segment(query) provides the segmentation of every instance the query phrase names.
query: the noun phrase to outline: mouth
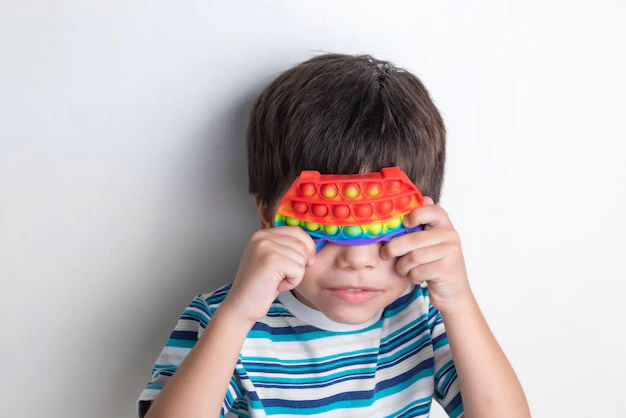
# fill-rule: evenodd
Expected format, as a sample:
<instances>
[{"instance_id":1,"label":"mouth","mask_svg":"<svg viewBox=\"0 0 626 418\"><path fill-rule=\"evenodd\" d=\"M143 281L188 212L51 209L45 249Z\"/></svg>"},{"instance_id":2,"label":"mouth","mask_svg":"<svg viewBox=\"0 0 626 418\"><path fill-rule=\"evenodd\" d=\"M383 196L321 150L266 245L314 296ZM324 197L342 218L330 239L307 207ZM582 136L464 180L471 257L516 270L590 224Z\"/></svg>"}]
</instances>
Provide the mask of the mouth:
<instances>
[{"instance_id":1,"label":"mouth","mask_svg":"<svg viewBox=\"0 0 626 418\"><path fill-rule=\"evenodd\" d=\"M356 287L352 288L344 287L342 288L331 288L327 289L331 297L337 298L349 303L353 304L364 303L369 301L373 299L379 295L383 291L377 289L369 288L358 288Z\"/></svg>"}]
</instances>

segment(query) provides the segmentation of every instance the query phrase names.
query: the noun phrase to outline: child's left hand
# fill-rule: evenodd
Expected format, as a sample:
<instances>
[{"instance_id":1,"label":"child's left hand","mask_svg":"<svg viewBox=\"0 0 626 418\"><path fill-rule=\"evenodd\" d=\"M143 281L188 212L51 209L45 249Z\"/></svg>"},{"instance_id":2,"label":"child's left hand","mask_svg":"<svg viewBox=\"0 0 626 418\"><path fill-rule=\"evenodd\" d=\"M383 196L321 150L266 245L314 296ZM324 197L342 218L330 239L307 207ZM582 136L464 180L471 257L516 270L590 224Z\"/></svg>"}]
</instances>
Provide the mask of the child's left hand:
<instances>
[{"instance_id":1,"label":"child's left hand","mask_svg":"<svg viewBox=\"0 0 626 418\"><path fill-rule=\"evenodd\" d=\"M382 247L380 255L382 259L389 259L393 257L399 257L396 263L396 269L400 275L404 276L416 284L426 281L428 285L430 300L433 306L443 313L462 306L464 302L473 298L468 279L459 236L444 209L434 203L431 197L424 197L425 205L417 208L405 216L403 225L408 228L423 224L424 230L403 235L392 239Z\"/></svg>"}]
</instances>

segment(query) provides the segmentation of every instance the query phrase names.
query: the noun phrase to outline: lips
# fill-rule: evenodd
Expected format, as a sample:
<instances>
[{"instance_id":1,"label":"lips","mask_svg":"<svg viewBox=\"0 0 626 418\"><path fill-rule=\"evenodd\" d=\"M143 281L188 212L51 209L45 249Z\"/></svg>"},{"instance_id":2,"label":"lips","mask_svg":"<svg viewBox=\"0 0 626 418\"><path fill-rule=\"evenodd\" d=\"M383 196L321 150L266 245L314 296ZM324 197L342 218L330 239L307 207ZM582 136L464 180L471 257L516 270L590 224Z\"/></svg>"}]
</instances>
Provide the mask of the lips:
<instances>
[{"instance_id":1,"label":"lips","mask_svg":"<svg viewBox=\"0 0 626 418\"><path fill-rule=\"evenodd\" d=\"M382 291L370 288L361 288L364 290L348 290L351 289L359 289L357 288L352 288L345 287L341 288L328 289L328 293L331 297L339 299L347 303L352 304L356 304L365 303L375 298L382 293Z\"/></svg>"},{"instance_id":2,"label":"lips","mask_svg":"<svg viewBox=\"0 0 626 418\"><path fill-rule=\"evenodd\" d=\"M370 291L379 291L379 289L371 288L367 287L353 286L346 286L344 287L340 287L330 288L330 290L351 290Z\"/></svg>"}]
</instances>

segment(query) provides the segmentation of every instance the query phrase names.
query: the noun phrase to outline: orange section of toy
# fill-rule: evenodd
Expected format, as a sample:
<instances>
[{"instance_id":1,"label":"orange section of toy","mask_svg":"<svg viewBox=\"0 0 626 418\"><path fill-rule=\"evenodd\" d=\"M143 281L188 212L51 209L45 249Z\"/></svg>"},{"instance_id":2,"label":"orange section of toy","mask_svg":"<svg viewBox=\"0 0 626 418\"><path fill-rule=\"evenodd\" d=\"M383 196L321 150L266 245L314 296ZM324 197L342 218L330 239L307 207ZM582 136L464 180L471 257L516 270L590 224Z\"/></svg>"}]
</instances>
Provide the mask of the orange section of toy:
<instances>
[{"instance_id":1,"label":"orange section of toy","mask_svg":"<svg viewBox=\"0 0 626 418\"><path fill-rule=\"evenodd\" d=\"M417 188L399 167L387 167L376 173L353 175L322 175L318 171L304 170L285 195L279 206L277 214L283 215L314 223L338 225L355 225L379 221L383 222L408 213L415 208L423 205L423 197Z\"/></svg>"}]
</instances>

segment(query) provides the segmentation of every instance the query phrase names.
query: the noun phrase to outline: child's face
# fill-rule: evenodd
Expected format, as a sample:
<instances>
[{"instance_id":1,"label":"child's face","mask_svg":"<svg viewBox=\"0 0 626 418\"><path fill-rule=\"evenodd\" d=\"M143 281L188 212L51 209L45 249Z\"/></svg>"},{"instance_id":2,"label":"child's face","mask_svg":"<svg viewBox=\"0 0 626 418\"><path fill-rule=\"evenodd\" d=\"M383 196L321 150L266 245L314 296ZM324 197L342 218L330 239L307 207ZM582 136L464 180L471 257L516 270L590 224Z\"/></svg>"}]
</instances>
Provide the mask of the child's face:
<instances>
[{"instance_id":1,"label":"child's face","mask_svg":"<svg viewBox=\"0 0 626 418\"><path fill-rule=\"evenodd\" d=\"M395 268L396 259L384 260L379 257L383 242L357 246L347 246L327 242L317 254L313 265L307 266L304 278L294 290L297 298L307 305L322 312L330 319L336 322L351 324L360 324L373 317L377 312L397 299L407 288L411 283L408 278L399 275ZM373 288L372 292L352 294L345 291L341 292L334 289L346 287L353 288ZM364 301L354 301L358 298L364 297ZM346 294L343 298L342 293Z\"/></svg>"},{"instance_id":2,"label":"child's face","mask_svg":"<svg viewBox=\"0 0 626 418\"><path fill-rule=\"evenodd\" d=\"M348 246L328 242L317 252L314 264L307 266L304 278L293 292L300 301L312 308L321 311L330 319L336 322L348 324L359 324L367 321L379 311L397 299L411 283L409 279L400 275L395 269L396 259L384 260L380 258L380 251L384 243L382 242L365 245ZM262 228L272 227L277 208L277 203L268 212L257 201ZM371 292L348 293L335 290L339 288L372 288Z\"/></svg>"}]
</instances>

